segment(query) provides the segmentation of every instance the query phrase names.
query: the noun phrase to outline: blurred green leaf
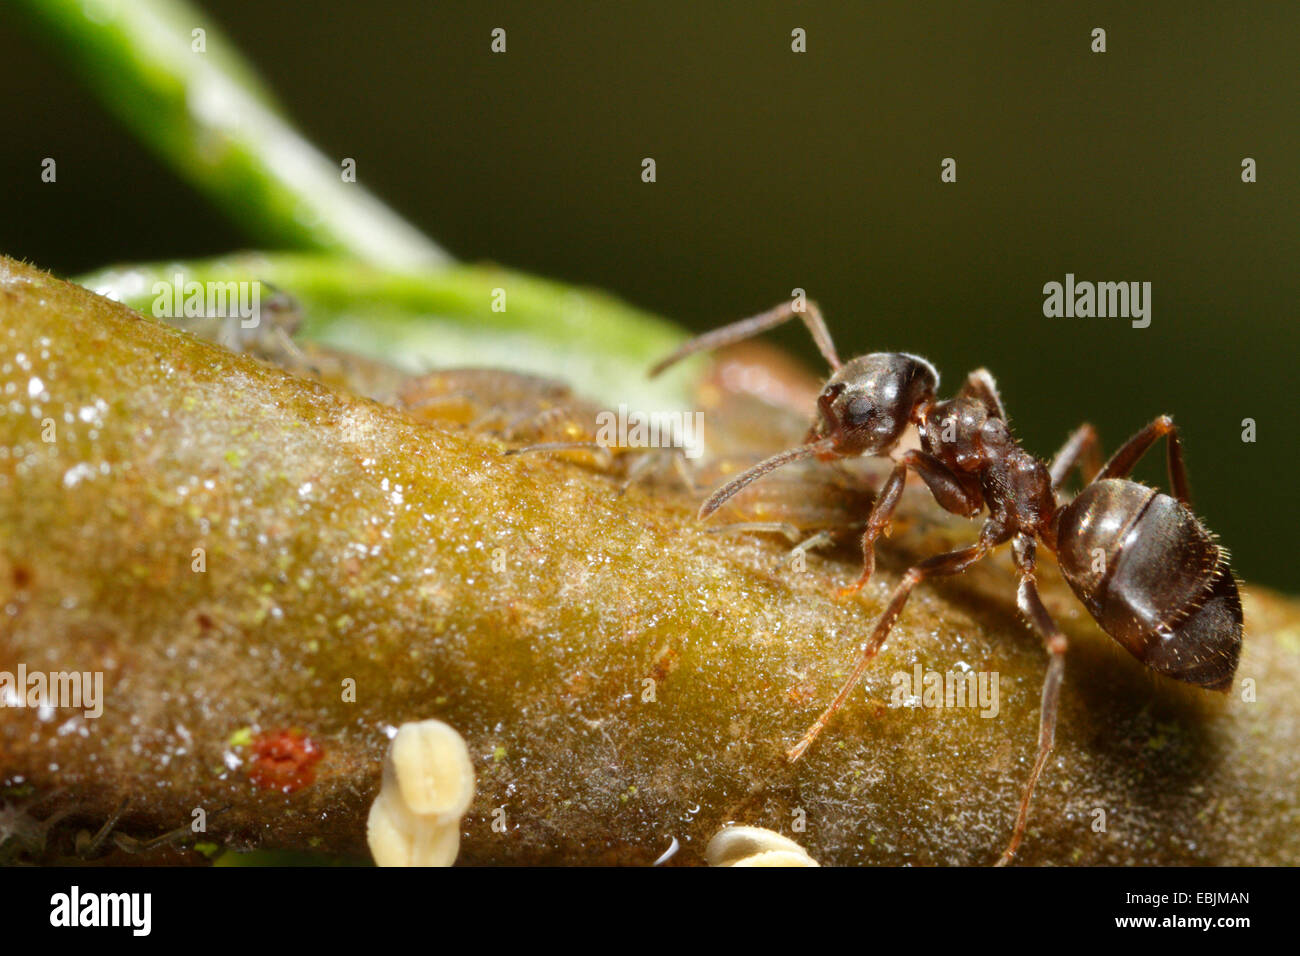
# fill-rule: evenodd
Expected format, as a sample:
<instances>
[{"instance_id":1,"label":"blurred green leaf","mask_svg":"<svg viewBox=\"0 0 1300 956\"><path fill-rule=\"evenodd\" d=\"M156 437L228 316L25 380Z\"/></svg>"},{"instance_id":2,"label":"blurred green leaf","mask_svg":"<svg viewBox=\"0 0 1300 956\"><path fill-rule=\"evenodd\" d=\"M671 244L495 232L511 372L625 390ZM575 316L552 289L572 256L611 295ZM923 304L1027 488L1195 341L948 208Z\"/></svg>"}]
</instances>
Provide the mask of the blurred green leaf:
<instances>
[{"instance_id":1,"label":"blurred green leaf","mask_svg":"<svg viewBox=\"0 0 1300 956\"><path fill-rule=\"evenodd\" d=\"M79 284L151 315L158 283L191 282L261 281L292 294L304 311L303 339L388 362L413 373L435 367L472 366L509 368L558 378L593 400L649 410L685 409L689 401L689 384L698 365L687 364L655 380L647 379L647 368L682 342L684 334L668 322L634 308L609 295L487 265L396 271L320 255L244 254L197 262L138 264L113 267L79 278ZM493 308L504 299L504 312Z\"/></svg>"}]
</instances>

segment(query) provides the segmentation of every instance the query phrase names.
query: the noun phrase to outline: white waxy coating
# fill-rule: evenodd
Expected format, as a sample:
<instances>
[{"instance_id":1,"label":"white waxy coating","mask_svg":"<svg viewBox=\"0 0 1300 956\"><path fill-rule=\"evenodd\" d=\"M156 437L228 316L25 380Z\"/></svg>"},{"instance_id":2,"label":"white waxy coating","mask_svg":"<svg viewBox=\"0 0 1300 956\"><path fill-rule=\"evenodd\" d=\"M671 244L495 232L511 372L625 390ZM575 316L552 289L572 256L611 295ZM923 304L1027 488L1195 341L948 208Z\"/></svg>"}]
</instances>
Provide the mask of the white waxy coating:
<instances>
[{"instance_id":1,"label":"white waxy coating","mask_svg":"<svg viewBox=\"0 0 1300 956\"><path fill-rule=\"evenodd\" d=\"M377 866L450 866L458 854L460 821L473 799L474 773L466 744L455 730L441 721L429 720L401 725L385 760L382 788L370 810L366 838Z\"/></svg>"},{"instance_id":2,"label":"white waxy coating","mask_svg":"<svg viewBox=\"0 0 1300 956\"><path fill-rule=\"evenodd\" d=\"M798 843L776 832L764 828L748 826L732 826L720 830L709 842L705 851L706 860L712 866L718 867L733 866L818 866Z\"/></svg>"},{"instance_id":3,"label":"white waxy coating","mask_svg":"<svg viewBox=\"0 0 1300 956\"><path fill-rule=\"evenodd\" d=\"M459 818L466 812L473 798L474 786L474 772L467 746L458 732L439 720L426 720L416 723L405 723L399 729L390 748L390 759L386 762L385 773L392 767L402 796L410 809L417 814Z\"/></svg>"},{"instance_id":4,"label":"white waxy coating","mask_svg":"<svg viewBox=\"0 0 1300 956\"><path fill-rule=\"evenodd\" d=\"M729 866L736 868L759 867L819 867L818 863L802 851L797 852L781 850L773 850L755 854L738 860Z\"/></svg>"},{"instance_id":5,"label":"white waxy coating","mask_svg":"<svg viewBox=\"0 0 1300 956\"><path fill-rule=\"evenodd\" d=\"M382 791L371 807L367 828L367 841L377 866L417 866L440 867L451 866L457 856L459 847L459 819L446 820L438 817L413 814L399 795L388 791Z\"/></svg>"}]
</instances>

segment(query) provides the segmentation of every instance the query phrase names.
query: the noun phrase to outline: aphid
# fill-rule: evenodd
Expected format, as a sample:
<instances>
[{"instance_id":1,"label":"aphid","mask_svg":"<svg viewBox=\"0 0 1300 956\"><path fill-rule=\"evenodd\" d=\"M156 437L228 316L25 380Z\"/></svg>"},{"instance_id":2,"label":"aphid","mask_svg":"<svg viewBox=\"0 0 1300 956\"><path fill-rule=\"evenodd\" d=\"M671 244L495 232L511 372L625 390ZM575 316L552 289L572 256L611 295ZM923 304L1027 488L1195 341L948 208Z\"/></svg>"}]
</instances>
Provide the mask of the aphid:
<instances>
[{"instance_id":1,"label":"aphid","mask_svg":"<svg viewBox=\"0 0 1300 956\"><path fill-rule=\"evenodd\" d=\"M537 375L487 368L446 368L409 377L397 393L395 403L417 418L464 425L474 431L494 431L506 440L544 443L547 451L587 449L602 454L594 441L598 408L575 395L565 383Z\"/></svg>"},{"instance_id":2,"label":"aphid","mask_svg":"<svg viewBox=\"0 0 1300 956\"><path fill-rule=\"evenodd\" d=\"M1022 840L1033 793L1053 745L1067 641L1041 601L1035 577L1037 541L1054 553L1065 579L1102 629L1153 671L1198 686L1225 692L1231 685L1242 643L1242 607L1226 553L1190 510L1188 482L1177 428L1169 416L1160 416L1133 436L1099 469L1096 431L1087 423L1076 430L1048 466L1025 451L1011 434L994 380L985 368L970 373L955 399L937 400L938 374L930 362L908 353L873 353L841 364L818 308L809 301L801 310L789 303L690 340L651 371L652 376L689 354L734 343L800 317L833 371L817 400L818 414L802 444L764 460L716 490L699 509L703 520L749 483L787 463L814 457L822 461L861 456L892 457L895 462L872 507L862 539L864 565L858 580L839 594L847 598L868 583L874 568L874 542L888 527L910 469L918 474L942 509L967 518L988 511L976 544L921 561L905 572L837 696L785 756L792 763L803 754L842 705L885 640L916 585L928 578L960 574L1008 541L1020 576L1018 607L1043 640L1050 657L1042 691L1037 756L1023 792L1013 833L997 865L1009 863ZM1139 460L1163 436L1172 497L1126 478ZM1075 467L1083 473L1086 485L1077 497L1062 504L1058 490ZM920 447L891 456L909 424L918 427Z\"/></svg>"},{"instance_id":3,"label":"aphid","mask_svg":"<svg viewBox=\"0 0 1300 956\"><path fill-rule=\"evenodd\" d=\"M302 325L303 315L295 298L263 281L259 284L273 293L261 307L258 314L247 319L240 314L187 317L177 320L176 324L186 328L200 337L234 351L251 354L276 364L289 365L303 360L303 354L293 339Z\"/></svg>"},{"instance_id":4,"label":"aphid","mask_svg":"<svg viewBox=\"0 0 1300 956\"><path fill-rule=\"evenodd\" d=\"M601 417L608 413L595 403L575 393L567 384L540 375L489 368L446 368L408 377L397 391L393 403L420 421L435 421L462 425L474 432L493 433L506 442L521 443L503 452L508 456L537 453L570 455L612 477L620 478L619 495L639 481L660 477L670 465L675 473L675 484L695 488L680 449L627 447L601 442Z\"/></svg>"}]
</instances>

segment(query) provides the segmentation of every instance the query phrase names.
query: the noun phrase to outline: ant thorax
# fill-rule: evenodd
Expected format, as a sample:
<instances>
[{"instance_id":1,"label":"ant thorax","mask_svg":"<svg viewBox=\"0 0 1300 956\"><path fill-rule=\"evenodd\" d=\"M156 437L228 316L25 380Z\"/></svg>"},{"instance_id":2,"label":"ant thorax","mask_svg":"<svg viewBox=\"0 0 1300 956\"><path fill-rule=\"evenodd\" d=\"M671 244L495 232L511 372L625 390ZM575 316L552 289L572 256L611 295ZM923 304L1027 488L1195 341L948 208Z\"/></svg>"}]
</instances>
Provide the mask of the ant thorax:
<instances>
[{"instance_id":1,"label":"ant thorax","mask_svg":"<svg viewBox=\"0 0 1300 956\"><path fill-rule=\"evenodd\" d=\"M922 449L947 466L965 486L978 488L991 517L1008 532L1023 531L1037 536L1051 522L1057 507L1049 471L1043 463L1022 448L1003 418L993 415L981 400L969 396L933 403L924 409L919 428Z\"/></svg>"}]
</instances>

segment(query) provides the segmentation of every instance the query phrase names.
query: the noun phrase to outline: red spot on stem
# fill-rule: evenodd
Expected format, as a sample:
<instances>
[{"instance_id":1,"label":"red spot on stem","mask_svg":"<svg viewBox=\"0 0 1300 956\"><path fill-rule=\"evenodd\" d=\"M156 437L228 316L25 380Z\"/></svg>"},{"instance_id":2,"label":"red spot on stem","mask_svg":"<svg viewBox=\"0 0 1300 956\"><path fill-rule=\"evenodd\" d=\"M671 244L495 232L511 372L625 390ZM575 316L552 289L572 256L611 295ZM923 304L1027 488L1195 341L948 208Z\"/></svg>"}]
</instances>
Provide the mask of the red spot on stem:
<instances>
[{"instance_id":1,"label":"red spot on stem","mask_svg":"<svg viewBox=\"0 0 1300 956\"><path fill-rule=\"evenodd\" d=\"M300 731L292 730L277 730L261 734L253 740L249 777L254 785L261 788L278 790L290 794L314 782L314 766L323 756L323 751L319 745Z\"/></svg>"}]
</instances>

